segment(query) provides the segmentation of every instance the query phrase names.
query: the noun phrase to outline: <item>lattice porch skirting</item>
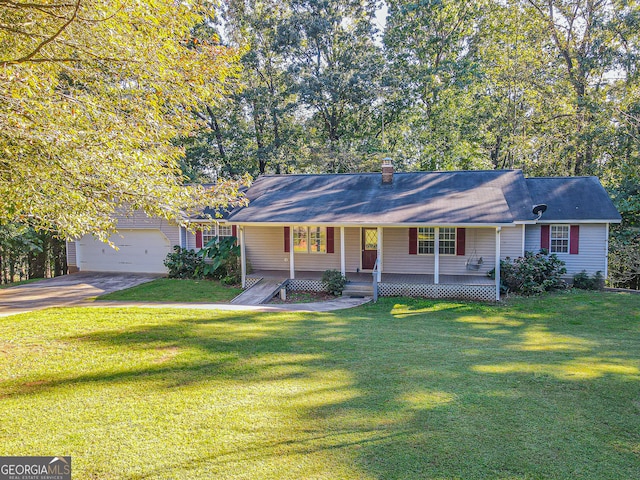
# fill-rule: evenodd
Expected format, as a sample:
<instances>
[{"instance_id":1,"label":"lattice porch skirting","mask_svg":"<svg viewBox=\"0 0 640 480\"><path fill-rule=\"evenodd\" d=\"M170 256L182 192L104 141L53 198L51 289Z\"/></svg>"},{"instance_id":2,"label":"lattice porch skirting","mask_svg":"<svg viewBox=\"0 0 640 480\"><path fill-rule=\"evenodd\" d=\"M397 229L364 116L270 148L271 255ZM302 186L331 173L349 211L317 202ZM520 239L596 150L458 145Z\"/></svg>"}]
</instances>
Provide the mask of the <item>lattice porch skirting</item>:
<instances>
[{"instance_id":1,"label":"lattice porch skirting","mask_svg":"<svg viewBox=\"0 0 640 480\"><path fill-rule=\"evenodd\" d=\"M494 285L475 285L453 284L425 284L379 283L379 296L403 296L433 298L451 298L469 300L476 300L489 302L495 301L496 293Z\"/></svg>"},{"instance_id":2,"label":"lattice porch skirting","mask_svg":"<svg viewBox=\"0 0 640 480\"><path fill-rule=\"evenodd\" d=\"M447 298L482 301L489 302L495 301L495 285L437 284L385 283L383 282L379 284L379 296L400 296L434 298ZM292 291L314 291L318 292L325 291L325 288L320 280L294 279L288 281L287 290ZM249 288L257 283L261 278L250 277L246 279L246 288Z\"/></svg>"},{"instance_id":3,"label":"lattice porch skirting","mask_svg":"<svg viewBox=\"0 0 640 480\"><path fill-rule=\"evenodd\" d=\"M253 286L261 280L263 279L259 277L247 277L246 280L246 284L245 289L251 288Z\"/></svg>"},{"instance_id":4,"label":"lattice porch skirting","mask_svg":"<svg viewBox=\"0 0 640 480\"><path fill-rule=\"evenodd\" d=\"M319 292L326 291L326 289L320 280L290 279L287 285L287 290L294 291L308 291Z\"/></svg>"}]
</instances>

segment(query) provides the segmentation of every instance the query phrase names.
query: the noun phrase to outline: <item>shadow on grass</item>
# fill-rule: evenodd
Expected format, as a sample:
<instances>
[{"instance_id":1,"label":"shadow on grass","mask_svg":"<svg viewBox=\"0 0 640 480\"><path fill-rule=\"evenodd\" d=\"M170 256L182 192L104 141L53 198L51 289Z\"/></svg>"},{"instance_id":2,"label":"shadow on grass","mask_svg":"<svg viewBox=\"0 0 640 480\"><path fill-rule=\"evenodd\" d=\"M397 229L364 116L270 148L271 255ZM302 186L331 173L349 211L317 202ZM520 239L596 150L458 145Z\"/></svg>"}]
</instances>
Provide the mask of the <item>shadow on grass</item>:
<instances>
[{"instance_id":1,"label":"shadow on grass","mask_svg":"<svg viewBox=\"0 0 640 480\"><path fill-rule=\"evenodd\" d=\"M632 478L640 470L639 341L636 333L638 300L613 301L612 297L560 296L544 300L521 300L506 306L385 298L375 305L329 314L185 313L180 320L160 325L131 326L122 331L101 331L64 340L118 348L125 352L146 352L165 360L161 363L146 362L143 366L111 372L97 372L25 386L13 394L30 395L46 389L92 383L149 382L157 388L178 388L192 384L233 380L250 386L267 383L273 388L268 393L293 415L289 437L249 442L222 453L175 462L171 468L181 472L206 464L220 472L246 462L267 462L285 456L332 454L337 462L373 478ZM152 477L159 472L151 471L142 476ZM619 314L610 315L614 305Z\"/></svg>"}]
</instances>

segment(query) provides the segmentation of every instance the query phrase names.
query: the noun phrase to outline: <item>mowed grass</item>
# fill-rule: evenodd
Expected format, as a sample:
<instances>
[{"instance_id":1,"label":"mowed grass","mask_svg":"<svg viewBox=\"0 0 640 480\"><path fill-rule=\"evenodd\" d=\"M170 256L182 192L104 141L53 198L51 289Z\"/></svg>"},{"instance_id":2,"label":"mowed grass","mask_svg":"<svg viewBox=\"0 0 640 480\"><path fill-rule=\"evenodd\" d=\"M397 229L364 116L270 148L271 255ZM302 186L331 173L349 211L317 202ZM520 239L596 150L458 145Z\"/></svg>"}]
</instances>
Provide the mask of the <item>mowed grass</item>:
<instances>
[{"instance_id":1,"label":"mowed grass","mask_svg":"<svg viewBox=\"0 0 640 480\"><path fill-rule=\"evenodd\" d=\"M210 280L193 280L161 278L137 286L103 295L96 299L101 300L133 301L154 302L182 302L191 303L195 302L212 303L226 303L242 292L242 289L224 285L218 281Z\"/></svg>"},{"instance_id":2,"label":"mowed grass","mask_svg":"<svg viewBox=\"0 0 640 480\"><path fill-rule=\"evenodd\" d=\"M377 304L333 313L279 313L188 311L147 309L54 309L0 319L0 455L72 455L74 478L249 479L632 479L640 473L640 295L569 292L541 298L513 300L504 305L385 298Z\"/></svg>"}]
</instances>

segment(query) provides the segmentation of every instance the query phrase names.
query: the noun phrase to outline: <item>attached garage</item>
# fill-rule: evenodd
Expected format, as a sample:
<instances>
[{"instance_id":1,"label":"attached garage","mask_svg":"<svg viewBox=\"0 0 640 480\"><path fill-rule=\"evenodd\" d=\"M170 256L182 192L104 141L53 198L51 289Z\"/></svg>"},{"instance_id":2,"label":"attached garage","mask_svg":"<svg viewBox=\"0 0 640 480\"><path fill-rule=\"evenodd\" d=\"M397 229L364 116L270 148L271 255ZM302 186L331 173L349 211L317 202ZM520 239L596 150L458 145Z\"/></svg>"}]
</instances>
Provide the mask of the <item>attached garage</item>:
<instances>
[{"instance_id":1,"label":"attached garage","mask_svg":"<svg viewBox=\"0 0 640 480\"><path fill-rule=\"evenodd\" d=\"M168 273L163 263L167 255L172 249L171 243L165 234L158 229L122 229L109 239L119 248L117 250L102 242L91 235L85 235L76 244L76 260L81 271L126 272L153 273Z\"/></svg>"}]
</instances>

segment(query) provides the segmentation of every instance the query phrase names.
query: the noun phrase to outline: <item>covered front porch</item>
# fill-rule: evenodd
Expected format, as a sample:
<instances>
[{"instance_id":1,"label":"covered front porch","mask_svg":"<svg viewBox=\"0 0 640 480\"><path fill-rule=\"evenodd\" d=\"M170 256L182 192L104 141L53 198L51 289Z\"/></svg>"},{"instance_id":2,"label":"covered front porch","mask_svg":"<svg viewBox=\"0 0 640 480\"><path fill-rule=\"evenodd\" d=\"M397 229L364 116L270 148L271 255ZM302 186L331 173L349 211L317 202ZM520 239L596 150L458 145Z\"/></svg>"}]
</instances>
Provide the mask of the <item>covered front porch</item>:
<instances>
[{"instance_id":1,"label":"covered front porch","mask_svg":"<svg viewBox=\"0 0 640 480\"><path fill-rule=\"evenodd\" d=\"M243 280L243 287L248 288L263 278L286 280L291 290L322 290L321 277L325 270L338 270L352 283L376 285L380 295L404 295L443 298L466 298L490 301L499 300L498 281L487 277L486 273L492 268L498 268L501 248L501 227L489 227L388 227L370 226L300 227L283 225L279 226L239 226ZM311 239L317 251L313 251L305 245L300 250L298 236L294 236L294 228L320 233ZM512 228L518 234L523 230ZM440 235L441 230L448 235Z\"/></svg>"},{"instance_id":2,"label":"covered front porch","mask_svg":"<svg viewBox=\"0 0 640 480\"><path fill-rule=\"evenodd\" d=\"M495 281L485 276L477 275L440 275L440 283L434 283L434 274L412 274L382 273L380 282L375 282L379 296L415 296L431 298L450 298L489 301L496 301L496 288ZM247 275L246 283L247 289L263 279L270 279L282 282L287 281L287 289L292 290L319 291L324 289L321 279L324 272L318 271L310 271L296 272L295 279L290 279L288 271L280 270L259 270ZM350 285L366 285L373 286L375 277L377 281L377 274L358 272L347 272L346 276Z\"/></svg>"}]
</instances>

